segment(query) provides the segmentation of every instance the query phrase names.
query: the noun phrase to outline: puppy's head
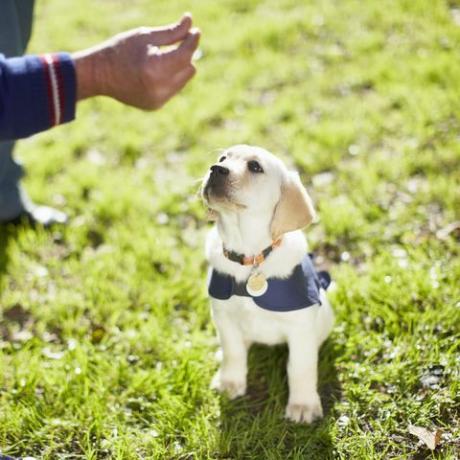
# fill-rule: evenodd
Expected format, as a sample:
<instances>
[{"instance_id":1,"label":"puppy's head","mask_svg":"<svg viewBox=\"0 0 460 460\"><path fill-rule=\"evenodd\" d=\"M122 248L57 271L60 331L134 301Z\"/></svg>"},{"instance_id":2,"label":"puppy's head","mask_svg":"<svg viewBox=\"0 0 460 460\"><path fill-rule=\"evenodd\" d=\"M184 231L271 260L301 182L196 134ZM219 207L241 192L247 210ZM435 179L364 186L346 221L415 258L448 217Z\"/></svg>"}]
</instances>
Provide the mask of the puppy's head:
<instances>
[{"instance_id":1,"label":"puppy's head","mask_svg":"<svg viewBox=\"0 0 460 460\"><path fill-rule=\"evenodd\" d=\"M305 227L315 219L315 212L310 198L301 183L297 173L288 170L280 160L270 153L262 148L245 145L236 145L221 153L216 163L211 166L203 181L202 188L202 196L208 207L217 213L222 212L240 212L244 210L260 216L270 216L270 230L274 240L284 233Z\"/></svg>"}]
</instances>

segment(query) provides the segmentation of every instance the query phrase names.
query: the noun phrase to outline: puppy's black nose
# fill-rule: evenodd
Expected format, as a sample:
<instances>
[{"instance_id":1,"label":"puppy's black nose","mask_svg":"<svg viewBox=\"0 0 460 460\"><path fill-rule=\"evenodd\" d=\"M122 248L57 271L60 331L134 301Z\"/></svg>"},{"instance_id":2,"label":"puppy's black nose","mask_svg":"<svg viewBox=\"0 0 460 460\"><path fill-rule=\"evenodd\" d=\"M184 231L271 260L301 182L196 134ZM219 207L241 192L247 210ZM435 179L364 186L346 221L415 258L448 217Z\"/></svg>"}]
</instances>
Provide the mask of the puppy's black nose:
<instances>
[{"instance_id":1,"label":"puppy's black nose","mask_svg":"<svg viewBox=\"0 0 460 460\"><path fill-rule=\"evenodd\" d=\"M217 174L221 175L226 176L229 174L229 169L223 166L219 165L214 165L210 167L212 174Z\"/></svg>"}]
</instances>

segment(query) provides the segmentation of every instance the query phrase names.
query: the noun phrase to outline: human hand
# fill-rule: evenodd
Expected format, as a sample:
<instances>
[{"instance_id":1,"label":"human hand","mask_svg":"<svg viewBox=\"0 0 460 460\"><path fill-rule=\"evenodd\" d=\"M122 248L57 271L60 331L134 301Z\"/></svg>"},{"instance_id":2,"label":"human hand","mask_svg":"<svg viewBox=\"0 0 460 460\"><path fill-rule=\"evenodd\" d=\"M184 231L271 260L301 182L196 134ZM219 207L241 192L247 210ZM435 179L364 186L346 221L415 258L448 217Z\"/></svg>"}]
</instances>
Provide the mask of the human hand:
<instances>
[{"instance_id":1,"label":"human hand","mask_svg":"<svg viewBox=\"0 0 460 460\"><path fill-rule=\"evenodd\" d=\"M158 109L183 88L194 75L196 70L192 62L192 56L199 43L200 31L192 26L191 14L185 14L179 22L168 26L155 28L142 27L121 33L97 46L73 54L76 71L78 100L98 95L107 95L124 103L146 110ZM160 46L170 46L166 49L161 49ZM170 45L178 45L171 49Z\"/></svg>"}]
</instances>

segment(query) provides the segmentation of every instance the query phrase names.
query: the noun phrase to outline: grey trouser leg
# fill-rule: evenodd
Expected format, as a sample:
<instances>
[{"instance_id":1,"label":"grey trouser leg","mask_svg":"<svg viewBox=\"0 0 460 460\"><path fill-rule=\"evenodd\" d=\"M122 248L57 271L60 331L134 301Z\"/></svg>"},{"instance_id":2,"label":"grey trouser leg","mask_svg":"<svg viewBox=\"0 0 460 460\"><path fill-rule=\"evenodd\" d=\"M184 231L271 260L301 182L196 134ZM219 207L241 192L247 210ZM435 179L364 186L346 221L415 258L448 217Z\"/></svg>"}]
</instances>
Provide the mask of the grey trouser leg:
<instances>
[{"instance_id":1,"label":"grey trouser leg","mask_svg":"<svg viewBox=\"0 0 460 460\"><path fill-rule=\"evenodd\" d=\"M33 14L34 0L0 0L0 53L4 54L9 57L22 55L24 52L31 34ZM19 182L24 173L22 167L13 159L12 154L14 146L14 142L0 142L0 222L12 219L18 216L24 208L24 204Z\"/></svg>"}]
</instances>

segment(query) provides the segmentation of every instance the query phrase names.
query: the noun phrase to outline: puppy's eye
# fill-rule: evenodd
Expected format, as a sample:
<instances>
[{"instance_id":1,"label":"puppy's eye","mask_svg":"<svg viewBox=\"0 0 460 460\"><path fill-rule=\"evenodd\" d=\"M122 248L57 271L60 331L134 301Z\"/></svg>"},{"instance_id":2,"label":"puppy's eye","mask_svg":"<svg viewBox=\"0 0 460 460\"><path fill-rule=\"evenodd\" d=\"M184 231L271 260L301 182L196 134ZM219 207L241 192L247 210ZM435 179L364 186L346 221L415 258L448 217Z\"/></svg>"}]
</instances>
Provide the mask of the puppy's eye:
<instances>
[{"instance_id":1,"label":"puppy's eye","mask_svg":"<svg viewBox=\"0 0 460 460\"><path fill-rule=\"evenodd\" d=\"M254 173L262 173L264 172L263 169L259 163L255 160L252 160L248 162L248 170Z\"/></svg>"},{"instance_id":2,"label":"puppy's eye","mask_svg":"<svg viewBox=\"0 0 460 460\"><path fill-rule=\"evenodd\" d=\"M222 156L219 158L219 162L221 162L225 160L226 158L226 156Z\"/></svg>"}]
</instances>

